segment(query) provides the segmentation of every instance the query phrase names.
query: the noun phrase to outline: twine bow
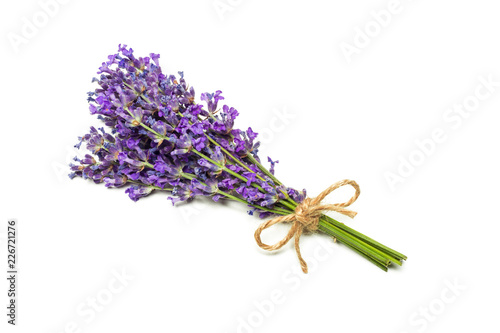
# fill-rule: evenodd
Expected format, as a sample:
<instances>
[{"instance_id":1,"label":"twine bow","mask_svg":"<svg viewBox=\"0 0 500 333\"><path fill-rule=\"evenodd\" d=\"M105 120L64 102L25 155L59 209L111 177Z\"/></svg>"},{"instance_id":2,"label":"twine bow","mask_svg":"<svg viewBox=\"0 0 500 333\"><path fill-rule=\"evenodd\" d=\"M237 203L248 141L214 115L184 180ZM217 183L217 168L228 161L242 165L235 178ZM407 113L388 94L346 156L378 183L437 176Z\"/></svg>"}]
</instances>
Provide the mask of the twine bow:
<instances>
[{"instance_id":1,"label":"twine bow","mask_svg":"<svg viewBox=\"0 0 500 333\"><path fill-rule=\"evenodd\" d=\"M284 246L294 236L295 249L302 268L303 272L308 273L307 264L301 255L299 244L299 239L304 231L308 231L313 232L317 230L321 215L326 211L335 211L353 218L358 213L344 208L349 206L356 201L360 193L359 185L354 180L343 180L332 185L326 189L313 199L307 198L297 206L294 213L287 215L275 217L261 224L255 232L255 239L259 247L265 250L272 251L277 250ZM288 234L280 241L272 245L265 244L261 240L261 235L262 231L276 224L284 222L293 222ZM326 204L322 204L323 199L335 190L345 185L351 185L355 190L355 194L346 203Z\"/></svg>"}]
</instances>

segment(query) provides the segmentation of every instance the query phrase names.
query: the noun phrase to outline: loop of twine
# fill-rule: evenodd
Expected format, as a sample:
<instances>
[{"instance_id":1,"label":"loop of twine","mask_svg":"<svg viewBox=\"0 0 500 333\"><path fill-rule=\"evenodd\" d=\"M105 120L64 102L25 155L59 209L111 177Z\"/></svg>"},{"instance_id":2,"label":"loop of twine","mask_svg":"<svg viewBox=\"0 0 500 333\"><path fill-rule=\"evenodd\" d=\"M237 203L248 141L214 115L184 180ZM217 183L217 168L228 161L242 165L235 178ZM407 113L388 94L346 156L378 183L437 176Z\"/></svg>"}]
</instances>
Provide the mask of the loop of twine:
<instances>
[{"instance_id":1,"label":"loop of twine","mask_svg":"<svg viewBox=\"0 0 500 333\"><path fill-rule=\"evenodd\" d=\"M288 215L275 217L261 224L255 232L255 239L259 247L265 250L272 251L277 250L284 246L294 236L295 249L302 269L304 273L308 273L307 264L301 255L299 244L299 239L304 231L315 232L318 228L319 220L323 212L328 211L335 211L350 217L354 218L357 213L344 208L349 206L356 201L360 193L359 185L354 180L343 180L332 185L326 189L314 198L307 198L297 206L294 213ZM261 240L261 235L262 231L276 224L285 222L294 222L286 236L280 241L272 245L265 244ZM321 204L322 200L332 192L345 185L350 185L355 189L355 193L348 202L332 204Z\"/></svg>"}]
</instances>

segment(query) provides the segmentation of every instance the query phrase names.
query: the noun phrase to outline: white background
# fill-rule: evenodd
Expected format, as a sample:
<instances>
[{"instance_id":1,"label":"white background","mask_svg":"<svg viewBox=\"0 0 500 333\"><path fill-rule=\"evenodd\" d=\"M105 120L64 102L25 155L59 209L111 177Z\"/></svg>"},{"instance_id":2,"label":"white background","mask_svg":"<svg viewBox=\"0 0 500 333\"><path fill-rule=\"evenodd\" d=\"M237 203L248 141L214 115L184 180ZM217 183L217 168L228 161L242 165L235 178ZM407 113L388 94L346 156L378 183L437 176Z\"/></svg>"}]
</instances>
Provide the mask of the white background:
<instances>
[{"instance_id":1,"label":"white background","mask_svg":"<svg viewBox=\"0 0 500 333\"><path fill-rule=\"evenodd\" d=\"M5 231L7 218L19 219L19 267L18 326L6 325L7 281L0 283L1 331L16 332L292 332L402 332L485 331L497 326L499 288L498 253L500 162L498 158L500 89L498 85L463 119L447 110L467 101L474 104L476 90L485 96L487 88L481 85L480 77L500 82L499 5L493 1L402 1L382 28L370 13L392 8L389 1L200 1L68 1L51 10L53 15L44 22L43 6L35 0L1 2L0 19L2 32L1 119L1 268L6 271ZM164 73L183 71L198 93L222 89L227 103L241 112L237 126L266 134L260 157L278 159L277 176L289 186L307 189L312 197L332 183L348 177L360 183L362 195L352 208L360 213L354 220L341 220L410 257L403 267L383 272L358 255L322 235L303 235L300 245L312 271L306 276L300 273L292 243L273 255L259 249L252 236L260 221L238 204L217 204L201 200L174 208L162 193L134 203L120 190L109 190L79 179L70 181L64 168L74 155L73 144L96 121L88 112L86 93L96 87L89 82L106 56L115 52L120 42L133 47L137 56L160 53ZM275 242L288 230L284 224L265 232L264 241ZM328 198L330 202L347 199L353 191L344 188ZM402 170L400 158L418 162L413 171ZM398 175L398 166L404 174L392 188L386 174ZM441 129L445 139L429 145L435 129ZM123 270L131 279L122 284L113 277ZM341 49L348 44L358 52L347 57ZM95 297L100 303L95 311L87 304ZM415 143L428 142L426 156ZM367 42L358 31L371 28ZM23 27L31 23L40 25L35 32Z\"/></svg>"}]
</instances>

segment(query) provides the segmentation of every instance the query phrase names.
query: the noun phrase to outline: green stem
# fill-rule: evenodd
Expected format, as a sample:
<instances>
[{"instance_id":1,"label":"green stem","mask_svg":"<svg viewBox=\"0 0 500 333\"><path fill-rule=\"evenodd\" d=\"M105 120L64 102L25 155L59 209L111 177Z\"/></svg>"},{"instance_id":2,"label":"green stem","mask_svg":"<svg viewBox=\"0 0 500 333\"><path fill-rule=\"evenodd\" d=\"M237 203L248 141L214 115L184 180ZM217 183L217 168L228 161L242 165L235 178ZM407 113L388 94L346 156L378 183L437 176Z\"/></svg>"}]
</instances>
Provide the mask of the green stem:
<instances>
[{"instance_id":1,"label":"green stem","mask_svg":"<svg viewBox=\"0 0 500 333\"><path fill-rule=\"evenodd\" d=\"M331 224L360 239L374 247L382 251L387 253L395 258L400 262L400 260L406 260L407 256L396 251L380 243L365 235L330 217L326 215L322 216Z\"/></svg>"},{"instance_id":2,"label":"green stem","mask_svg":"<svg viewBox=\"0 0 500 333\"><path fill-rule=\"evenodd\" d=\"M331 236L335 238L334 239L340 243L344 244L346 246L362 256L374 264L381 269L387 272L388 268L385 264L374 259L369 256L348 242L345 242L336 237L332 235ZM325 233L330 235L327 231L321 230Z\"/></svg>"},{"instance_id":3,"label":"green stem","mask_svg":"<svg viewBox=\"0 0 500 333\"><path fill-rule=\"evenodd\" d=\"M323 223L322 224L320 220L320 230L324 231L344 242L348 242L359 250L365 253L365 254L386 265L389 265L391 261L387 256L382 253L379 253L373 248L367 244L335 227L327 223Z\"/></svg>"}]
</instances>

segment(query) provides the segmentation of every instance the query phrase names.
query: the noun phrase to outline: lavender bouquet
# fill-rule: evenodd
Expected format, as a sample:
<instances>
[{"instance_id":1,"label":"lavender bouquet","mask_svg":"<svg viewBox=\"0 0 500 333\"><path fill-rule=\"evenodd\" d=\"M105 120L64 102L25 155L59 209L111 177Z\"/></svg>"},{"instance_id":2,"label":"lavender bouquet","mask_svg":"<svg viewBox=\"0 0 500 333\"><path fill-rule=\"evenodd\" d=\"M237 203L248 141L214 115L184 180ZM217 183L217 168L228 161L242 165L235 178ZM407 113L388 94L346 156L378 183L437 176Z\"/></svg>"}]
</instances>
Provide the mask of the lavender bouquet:
<instances>
[{"instance_id":1,"label":"lavender bouquet","mask_svg":"<svg viewBox=\"0 0 500 333\"><path fill-rule=\"evenodd\" d=\"M219 107L220 101L224 99L220 91L201 94L200 99L204 104L197 103L194 89L186 83L183 73L179 71L179 77L163 74L159 62L160 55L151 53L149 57L134 57L132 49L120 44L117 54L110 55L97 72L100 76L92 80L100 86L94 91L88 93L91 114L98 116L108 129L91 127L89 133L79 138L78 149L84 142L89 152L83 159L75 158L76 163L70 165L72 178L78 176L109 187L125 187L130 198L135 201L156 191L167 192L172 203L191 200L197 196L209 196L216 202L220 200L234 200L250 207L249 214L264 218L273 217L260 225L255 234L256 243L265 250L278 250L294 237L295 248L303 270L307 274L307 264L300 255L299 239L304 231L322 231L363 256L385 271L393 263L401 265L406 256L381 244L324 214L327 211L336 211L354 218L356 213L347 209L359 196L359 186L353 181L345 180L332 185L315 198L307 198L305 190L300 191L286 186L274 176L275 161L268 158L271 166L269 170L262 165L258 153L259 144L256 140L258 136L252 129L242 130L233 127L239 111L226 105ZM261 240L261 232L275 223L291 222L290 230L283 240L273 245L264 244ZM331 192L343 185L351 185L357 192L347 203L325 204L321 201Z\"/></svg>"}]
</instances>

